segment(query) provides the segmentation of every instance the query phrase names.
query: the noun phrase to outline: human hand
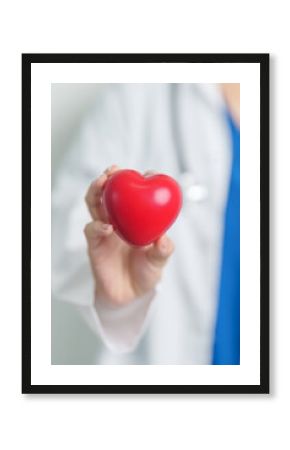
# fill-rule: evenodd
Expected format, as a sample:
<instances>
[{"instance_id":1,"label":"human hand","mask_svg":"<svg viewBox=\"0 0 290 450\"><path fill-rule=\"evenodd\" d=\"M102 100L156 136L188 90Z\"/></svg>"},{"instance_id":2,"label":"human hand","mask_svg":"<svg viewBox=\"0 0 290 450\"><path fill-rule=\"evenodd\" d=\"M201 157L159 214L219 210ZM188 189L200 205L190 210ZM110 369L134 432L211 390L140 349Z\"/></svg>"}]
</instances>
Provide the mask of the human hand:
<instances>
[{"instance_id":1,"label":"human hand","mask_svg":"<svg viewBox=\"0 0 290 450\"><path fill-rule=\"evenodd\" d=\"M161 278L162 271L174 249L173 243L169 237L165 235L161 237L153 244L143 247L132 247L122 240L114 231L112 225L108 223L105 212L101 204L102 189L106 181L115 171L120 169L116 166L112 166L104 172L101 176L91 183L85 199L93 221L89 223L85 226L84 232L86 237L88 248L88 253L96 285L96 293L98 297L111 306L120 306L128 304L153 289Z\"/></svg>"}]
</instances>

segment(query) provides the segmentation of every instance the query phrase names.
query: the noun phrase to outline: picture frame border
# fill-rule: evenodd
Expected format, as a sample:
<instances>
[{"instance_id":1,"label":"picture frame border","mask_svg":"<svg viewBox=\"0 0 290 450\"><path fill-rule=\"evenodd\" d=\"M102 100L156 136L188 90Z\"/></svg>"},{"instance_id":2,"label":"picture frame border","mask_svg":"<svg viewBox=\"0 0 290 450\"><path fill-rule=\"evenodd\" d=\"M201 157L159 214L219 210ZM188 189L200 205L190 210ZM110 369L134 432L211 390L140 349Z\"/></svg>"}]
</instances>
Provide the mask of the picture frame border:
<instances>
[{"instance_id":1,"label":"picture frame border","mask_svg":"<svg viewBox=\"0 0 290 450\"><path fill-rule=\"evenodd\" d=\"M269 239L270 227L269 214L270 210L269 201L269 189L270 185L269 172L269 69L270 55L265 53L139 53L42 53L24 53L22 57L22 393L45 394L260 394L269 394L269 365L270 361L269 348L270 331L269 326L269 274ZM31 385L31 378L31 66L34 63L185 63L260 63L260 384L256 385Z\"/></svg>"}]
</instances>

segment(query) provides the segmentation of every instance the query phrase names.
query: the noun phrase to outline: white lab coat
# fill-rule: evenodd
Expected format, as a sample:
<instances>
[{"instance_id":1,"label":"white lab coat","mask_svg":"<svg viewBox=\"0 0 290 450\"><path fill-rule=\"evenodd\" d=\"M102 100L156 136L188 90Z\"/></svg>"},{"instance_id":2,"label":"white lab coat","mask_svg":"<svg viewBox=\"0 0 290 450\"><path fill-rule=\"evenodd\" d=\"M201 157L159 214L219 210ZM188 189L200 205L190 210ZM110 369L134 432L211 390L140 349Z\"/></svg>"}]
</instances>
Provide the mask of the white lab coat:
<instances>
[{"instance_id":1,"label":"white lab coat","mask_svg":"<svg viewBox=\"0 0 290 450\"><path fill-rule=\"evenodd\" d=\"M225 107L217 85L179 84L114 84L102 89L94 109L85 121L71 150L67 154L59 171L52 197L52 284L53 294L59 299L74 303L89 325L102 341L102 351L96 355L96 364L211 364L211 358L217 303L224 215L230 171L231 153L229 132L224 111ZM191 176L191 187L184 190L184 204L179 217L168 233L175 243L175 251L166 267L161 281L154 291L128 306L117 309L104 309L94 297L94 285L86 250L86 243L83 231L85 224L91 220L85 206L84 197L91 181L101 174L103 170L114 163L123 168L132 168L143 172L150 169L171 175L185 185ZM182 175L185 170L191 175Z\"/></svg>"}]
</instances>

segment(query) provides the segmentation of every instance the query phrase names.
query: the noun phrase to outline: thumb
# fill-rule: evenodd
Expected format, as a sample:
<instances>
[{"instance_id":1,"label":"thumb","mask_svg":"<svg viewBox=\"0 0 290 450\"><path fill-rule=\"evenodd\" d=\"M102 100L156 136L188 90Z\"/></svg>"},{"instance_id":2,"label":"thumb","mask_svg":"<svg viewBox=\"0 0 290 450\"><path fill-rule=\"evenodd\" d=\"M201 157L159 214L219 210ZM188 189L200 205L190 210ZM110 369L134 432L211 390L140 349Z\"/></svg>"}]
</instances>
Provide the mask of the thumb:
<instances>
[{"instance_id":1,"label":"thumb","mask_svg":"<svg viewBox=\"0 0 290 450\"><path fill-rule=\"evenodd\" d=\"M172 241L168 236L164 235L161 237L147 250L146 255L148 260L154 267L161 268L165 265L168 259L173 252L174 250L174 245Z\"/></svg>"}]
</instances>

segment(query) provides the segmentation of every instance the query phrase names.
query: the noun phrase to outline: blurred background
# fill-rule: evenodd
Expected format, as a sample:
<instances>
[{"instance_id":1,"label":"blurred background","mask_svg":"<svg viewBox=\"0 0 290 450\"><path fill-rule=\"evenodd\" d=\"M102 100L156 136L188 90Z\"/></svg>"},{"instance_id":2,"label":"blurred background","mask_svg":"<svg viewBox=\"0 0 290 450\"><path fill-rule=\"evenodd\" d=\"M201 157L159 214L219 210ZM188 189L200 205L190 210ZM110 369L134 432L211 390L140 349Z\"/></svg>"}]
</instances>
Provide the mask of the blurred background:
<instances>
[{"instance_id":1,"label":"blurred background","mask_svg":"<svg viewBox=\"0 0 290 450\"><path fill-rule=\"evenodd\" d=\"M52 188L60 164L64 154L69 148L80 126L81 122L95 103L95 97L98 91L103 86L100 84L52 84L51 91L51 164ZM98 343L98 337L91 332L89 328L82 320L79 313L74 309L73 305L58 301L52 297L52 305L51 334L52 338L51 349L52 349L51 360L51 364L95 364L94 360Z\"/></svg>"}]
</instances>

